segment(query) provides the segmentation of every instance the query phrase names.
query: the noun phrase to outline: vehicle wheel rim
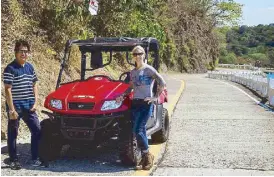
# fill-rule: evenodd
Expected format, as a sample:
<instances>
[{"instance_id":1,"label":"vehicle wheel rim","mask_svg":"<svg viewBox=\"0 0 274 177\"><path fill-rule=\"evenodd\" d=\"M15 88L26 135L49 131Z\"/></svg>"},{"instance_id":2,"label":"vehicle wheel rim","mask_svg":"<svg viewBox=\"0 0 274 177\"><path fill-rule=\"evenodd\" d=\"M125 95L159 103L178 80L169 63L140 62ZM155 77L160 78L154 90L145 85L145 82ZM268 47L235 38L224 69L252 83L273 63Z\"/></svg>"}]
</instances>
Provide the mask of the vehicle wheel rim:
<instances>
[{"instance_id":1,"label":"vehicle wheel rim","mask_svg":"<svg viewBox=\"0 0 274 177\"><path fill-rule=\"evenodd\" d=\"M141 157L141 150L138 146L137 140L135 138L133 141L133 152L135 163L138 164Z\"/></svg>"}]
</instances>

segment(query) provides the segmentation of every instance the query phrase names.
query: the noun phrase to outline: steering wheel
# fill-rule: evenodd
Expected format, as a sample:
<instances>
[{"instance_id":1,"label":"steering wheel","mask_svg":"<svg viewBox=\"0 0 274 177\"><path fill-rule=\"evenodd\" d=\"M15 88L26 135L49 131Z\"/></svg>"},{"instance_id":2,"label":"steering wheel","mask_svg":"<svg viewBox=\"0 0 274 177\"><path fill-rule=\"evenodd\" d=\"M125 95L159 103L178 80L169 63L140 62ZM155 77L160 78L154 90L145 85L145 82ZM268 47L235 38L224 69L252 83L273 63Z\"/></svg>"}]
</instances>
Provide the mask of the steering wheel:
<instances>
[{"instance_id":1,"label":"steering wheel","mask_svg":"<svg viewBox=\"0 0 274 177\"><path fill-rule=\"evenodd\" d=\"M109 80L114 80L108 76L104 75L95 75L88 78L89 79L94 78L96 80L102 80L100 79L105 78Z\"/></svg>"},{"instance_id":2,"label":"steering wheel","mask_svg":"<svg viewBox=\"0 0 274 177\"><path fill-rule=\"evenodd\" d=\"M130 72L125 72L121 74L119 78L120 81L125 81L123 82L129 83L130 81Z\"/></svg>"}]
</instances>

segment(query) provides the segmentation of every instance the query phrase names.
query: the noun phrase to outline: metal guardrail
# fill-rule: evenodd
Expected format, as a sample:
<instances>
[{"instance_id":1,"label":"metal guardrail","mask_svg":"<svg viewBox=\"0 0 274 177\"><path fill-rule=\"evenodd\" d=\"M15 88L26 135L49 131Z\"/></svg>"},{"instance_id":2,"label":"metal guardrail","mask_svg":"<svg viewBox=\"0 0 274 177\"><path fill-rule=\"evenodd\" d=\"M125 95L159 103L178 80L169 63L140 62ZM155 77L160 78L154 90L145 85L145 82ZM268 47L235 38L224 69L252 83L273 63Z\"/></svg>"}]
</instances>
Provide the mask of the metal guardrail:
<instances>
[{"instance_id":1,"label":"metal guardrail","mask_svg":"<svg viewBox=\"0 0 274 177\"><path fill-rule=\"evenodd\" d=\"M247 70L243 71L210 71L208 72L208 76L209 78L227 80L238 83L244 85L252 90L256 92L262 97L267 98L271 106L274 106L274 75L269 74L269 75L266 74L262 71L252 71Z\"/></svg>"},{"instance_id":2,"label":"metal guardrail","mask_svg":"<svg viewBox=\"0 0 274 177\"><path fill-rule=\"evenodd\" d=\"M243 69L252 70L256 69L257 68L251 65L244 64L244 65L229 64L218 64L218 67L227 68Z\"/></svg>"},{"instance_id":3,"label":"metal guardrail","mask_svg":"<svg viewBox=\"0 0 274 177\"><path fill-rule=\"evenodd\" d=\"M270 72L274 73L274 68L266 68L260 67L260 68L253 66L249 64L250 65L246 64L241 65L233 64L218 64L217 68L218 67L223 68L238 69L243 69L257 71L255 70L260 70L264 72Z\"/></svg>"}]
</instances>

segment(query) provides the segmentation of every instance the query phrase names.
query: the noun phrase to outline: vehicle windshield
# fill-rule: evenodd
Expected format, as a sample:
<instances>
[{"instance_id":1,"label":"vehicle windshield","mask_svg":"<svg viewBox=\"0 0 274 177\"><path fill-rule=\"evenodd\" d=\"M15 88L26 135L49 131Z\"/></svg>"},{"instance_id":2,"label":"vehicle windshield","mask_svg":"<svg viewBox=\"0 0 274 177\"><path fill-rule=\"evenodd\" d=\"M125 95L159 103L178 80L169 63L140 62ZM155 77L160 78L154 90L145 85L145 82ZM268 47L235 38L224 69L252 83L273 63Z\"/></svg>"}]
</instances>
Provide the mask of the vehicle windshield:
<instances>
[{"instance_id":1,"label":"vehicle windshield","mask_svg":"<svg viewBox=\"0 0 274 177\"><path fill-rule=\"evenodd\" d=\"M133 58L131 52L128 52L128 59L131 64L128 63L127 58L127 51L115 51L111 52L95 51L85 52L86 59L85 62L86 62L85 67L85 79L86 79L92 76L99 75L103 75L107 76L113 80L119 80L121 75L125 72L130 72L134 67L132 64L134 63ZM61 84L70 82L81 79L81 51L77 45L72 45L68 58L68 59L65 63L64 71L61 78ZM149 55L148 64L151 64L153 60L151 55ZM124 77L120 79L124 80Z\"/></svg>"}]
</instances>

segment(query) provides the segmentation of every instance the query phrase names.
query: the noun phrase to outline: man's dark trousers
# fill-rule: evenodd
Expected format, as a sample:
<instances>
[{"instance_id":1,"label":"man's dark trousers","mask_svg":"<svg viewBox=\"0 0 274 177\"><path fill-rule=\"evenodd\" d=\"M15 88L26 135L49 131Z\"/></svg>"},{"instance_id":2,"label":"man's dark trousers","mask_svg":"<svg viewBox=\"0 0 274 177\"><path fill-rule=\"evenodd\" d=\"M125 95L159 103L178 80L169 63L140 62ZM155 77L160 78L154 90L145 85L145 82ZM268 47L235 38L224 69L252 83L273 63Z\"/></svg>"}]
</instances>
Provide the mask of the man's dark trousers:
<instances>
[{"instance_id":1,"label":"man's dark trousers","mask_svg":"<svg viewBox=\"0 0 274 177\"><path fill-rule=\"evenodd\" d=\"M16 141L18 133L19 123L20 119L22 118L30 130L31 134L31 148L32 160L37 160L38 158L38 146L41 134L40 131L41 130L39 120L37 114L28 110L23 111L19 112L18 111L19 116L18 119L14 120L9 119L8 124L8 147L10 159L11 161L18 160L17 153Z\"/></svg>"}]
</instances>

